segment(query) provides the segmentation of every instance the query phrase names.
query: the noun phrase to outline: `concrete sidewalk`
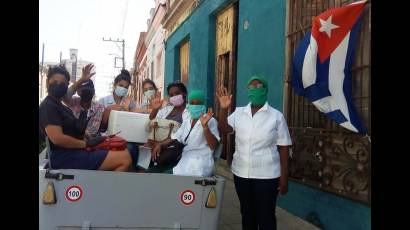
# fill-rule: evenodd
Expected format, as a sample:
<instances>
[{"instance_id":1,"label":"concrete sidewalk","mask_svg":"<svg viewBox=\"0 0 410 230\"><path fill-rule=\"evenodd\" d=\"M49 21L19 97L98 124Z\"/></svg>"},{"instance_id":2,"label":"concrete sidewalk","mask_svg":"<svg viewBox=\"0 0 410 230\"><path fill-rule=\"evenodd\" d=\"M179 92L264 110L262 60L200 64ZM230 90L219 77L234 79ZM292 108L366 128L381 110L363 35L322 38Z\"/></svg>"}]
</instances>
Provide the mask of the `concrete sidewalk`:
<instances>
[{"instance_id":1,"label":"concrete sidewalk","mask_svg":"<svg viewBox=\"0 0 410 230\"><path fill-rule=\"evenodd\" d=\"M226 163L227 162L220 158L217 168L217 174L227 178L224 194L219 227L220 230L241 230L241 221L240 206L238 198L235 189L233 181L233 177ZM278 207L277 208L276 213L278 230L315 230L320 229L315 226L292 214Z\"/></svg>"}]
</instances>

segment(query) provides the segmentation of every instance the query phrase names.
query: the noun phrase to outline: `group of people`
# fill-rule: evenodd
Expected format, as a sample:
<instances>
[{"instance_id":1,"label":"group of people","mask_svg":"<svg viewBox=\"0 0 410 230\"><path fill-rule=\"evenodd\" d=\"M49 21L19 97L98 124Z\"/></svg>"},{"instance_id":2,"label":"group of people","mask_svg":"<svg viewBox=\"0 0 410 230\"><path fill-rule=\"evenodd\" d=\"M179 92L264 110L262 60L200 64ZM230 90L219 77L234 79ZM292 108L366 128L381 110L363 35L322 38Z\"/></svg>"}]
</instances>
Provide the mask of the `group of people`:
<instances>
[{"instance_id":1,"label":"group of people","mask_svg":"<svg viewBox=\"0 0 410 230\"><path fill-rule=\"evenodd\" d=\"M49 139L51 153L50 161L52 168L61 168L98 170L131 171L138 155L132 147L121 151L102 150L86 151L86 148L96 146L104 140L104 133L107 128L110 111L116 110L143 113L148 113L151 120L156 118L172 120L181 123L180 128L168 138L152 146L152 161L166 152L167 148L176 143L181 144L181 156L172 166L172 173L176 175L203 176L211 176L214 165L213 153L220 142L220 134L235 133L235 148L231 168L234 175L235 188L241 204L242 222L243 229L276 229L275 209L277 193L286 194L287 190L288 153L291 140L286 122L281 112L275 109L267 103L268 91L268 83L263 76L251 76L246 86L249 102L246 106L238 107L229 116L228 111L232 103L232 97L222 85L216 91L220 110L218 120L214 118L212 109L207 107L205 93L200 90L191 90L189 94L184 84L180 82L173 82L166 87L169 99L165 102L154 82L148 79L143 82L144 103L138 104L127 95L131 80L130 74L125 69L115 78L113 94L102 98L97 102L93 100L95 94L94 85L91 79L93 64L84 67L80 79L68 88L70 76L64 67L56 66L49 69L47 76L48 95L39 106L39 116L40 134Z\"/></svg>"}]
</instances>

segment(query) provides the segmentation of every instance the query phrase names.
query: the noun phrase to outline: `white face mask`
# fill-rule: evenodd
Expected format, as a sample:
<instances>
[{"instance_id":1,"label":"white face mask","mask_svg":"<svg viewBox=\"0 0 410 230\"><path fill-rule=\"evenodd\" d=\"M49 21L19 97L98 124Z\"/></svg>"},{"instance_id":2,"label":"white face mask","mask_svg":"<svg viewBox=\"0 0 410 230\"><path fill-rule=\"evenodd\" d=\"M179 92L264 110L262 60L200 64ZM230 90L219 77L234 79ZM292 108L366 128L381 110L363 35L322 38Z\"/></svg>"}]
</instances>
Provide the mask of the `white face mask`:
<instances>
[{"instance_id":1,"label":"white face mask","mask_svg":"<svg viewBox=\"0 0 410 230\"><path fill-rule=\"evenodd\" d=\"M148 90L144 92L144 96L148 99L150 99L155 95L156 91L154 90Z\"/></svg>"}]
</instances>

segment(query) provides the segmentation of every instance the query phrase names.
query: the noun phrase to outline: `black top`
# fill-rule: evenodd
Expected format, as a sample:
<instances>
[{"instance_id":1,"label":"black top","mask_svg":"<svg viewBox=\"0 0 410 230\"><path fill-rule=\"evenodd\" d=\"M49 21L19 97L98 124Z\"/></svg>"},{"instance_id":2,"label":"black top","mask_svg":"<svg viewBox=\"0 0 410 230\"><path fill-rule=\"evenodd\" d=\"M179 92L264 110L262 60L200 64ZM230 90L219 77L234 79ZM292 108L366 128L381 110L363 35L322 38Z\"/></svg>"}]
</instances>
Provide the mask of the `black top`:
<instances>
[{"instance_id":1,"label":"black top","mask_svg":"<svg viewBox=\"0 0 410 230\"><path fill-rule=\"evenodd\" d=\"M183 122L183 120L182 113L177 113L173 115L170 115L173 113L171 112L166 118L166 119L175 121L180 123L181 125Z\"/></svg>"},{"instance_id":2,"label":"black top","mask_svg":"<svg viewBox=\"0 0 410 230\"><path fill-rule=\"evenodd\" d=\"M39 122L40 134L42 137L46 137L45 127L48 125L52 125L61 126L64 134L78 139L83 139L84 134L87 123L86 118L84 119L82 115L78 120L74 115L72 111L68 107L64 105L59 101L49 96L47 96L42 102L39 107ZM66 149L53 144L50 139L49 141L51 150L62 149Z\"/></svg>"}]
</instances>

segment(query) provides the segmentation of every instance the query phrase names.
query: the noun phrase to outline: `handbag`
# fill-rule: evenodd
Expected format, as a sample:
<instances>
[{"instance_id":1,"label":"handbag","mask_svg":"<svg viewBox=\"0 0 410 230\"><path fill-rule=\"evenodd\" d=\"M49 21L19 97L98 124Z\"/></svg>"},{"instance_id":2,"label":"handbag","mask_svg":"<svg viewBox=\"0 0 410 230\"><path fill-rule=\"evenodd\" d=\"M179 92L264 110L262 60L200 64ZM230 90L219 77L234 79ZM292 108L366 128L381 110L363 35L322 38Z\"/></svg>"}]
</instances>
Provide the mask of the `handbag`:
<instances>
[{"instance_id":1,"label":"handbag","mask_svg":"<svg viewBox=\"0 0 410 230\"><path fill-rule=\"evenodd\" d=\"M88 151L99 150L108 150L119 151L123 150L127 148L127 141L123 138L119 136L117 136L113 135L115 136L110 136L108 137L103 141L97 145L92 147L88 147L87 150Z\"/></svg>"},{"instance_id":2,"label":"handbag","mask_svg":"<svg viewBox=\"0 0 410 230\"><path fill-rule=\"evenodd\" d=\"M177 140L172 140L171 144L168 145L168 147L161 151L160 155L156 160L157 164L160 166L171 164L176 165L181 157L183 149L185 145ZM184 142L186 142L193 128L192 126L191 128L187 135L184 139Z\"/></svg>"},{"instance_id":3,"label":"handbag","mask_svg":"<svg viewBox=\"0 0 410 230\"><path fill-rule=\"evenodd\" d=\"M148 138L148 146L152 146L156 143L160 142L166 139L171 137L171 134L176 132L180 127L181 125L179 122L171 120L165 119L155 119L149 122L149 130L150 132Z\"/></svg>"},{"instance_id":4,"label":"handbag","mask_svg":"<svg viewBox=\"0 0 410 230\"><path fill-rule=\"evenodd\" d=\"M176 140L173 140L171 144L166 148L162 150L159 156L155 161L156 162L158 166L162 166L170 164L172 165L176 165L181 157L183 149L185 145L181 143Z\"/></svg>"}]
</instances>

